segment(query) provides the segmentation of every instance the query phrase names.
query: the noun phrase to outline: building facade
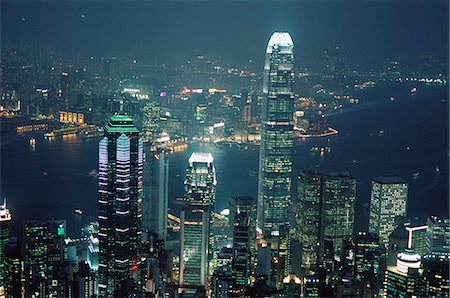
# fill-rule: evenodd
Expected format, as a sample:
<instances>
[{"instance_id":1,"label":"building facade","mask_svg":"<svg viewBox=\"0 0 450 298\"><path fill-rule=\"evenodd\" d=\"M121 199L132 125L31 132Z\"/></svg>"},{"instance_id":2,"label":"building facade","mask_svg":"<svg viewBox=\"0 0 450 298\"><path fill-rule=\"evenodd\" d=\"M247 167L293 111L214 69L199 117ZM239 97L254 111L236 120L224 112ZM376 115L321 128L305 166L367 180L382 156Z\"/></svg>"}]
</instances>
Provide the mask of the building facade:
<instances>
[{"instance_id":1,"label":"building facade","mask_svg":"<svg viewBox=\"0 0 450 298\"><path fill-rule=\"evenodd\" d=\"M25 284L25 297L56 297L61 294L58 282L59 278L55 275L65 260L64 247L64 241L66 234L66 222L63 220L39 222L41 221L29 221L24 223L24 252L23 256Z\"/></svg>"},{"instance_id":2,"label":"building facade","mask_svg":"<svg viewBox=\"0 0 450 298\"><path fill-rule=\"evenodd\" d=\"M138 268L140 260L138 250L141 239L142 209L141 211L142 193L143 147L142 142L139 138L139 132L129 115L113 115L105 129L105 137L99 142L99 175L98 179L99 189L99 214L98 218L99 226L98 236L99 240L99 296L121 295L121 293L129 293L135 290L135 283L138 279Z\"/></svg>"},{"instance_id":3,"label":"building facade","mask_svg":"<svg viewBox=\"0 0 450 298\"><path fill-rule=\"evenodd\" d=\"M278 236L279 226L288 223L288 209L291 199L292 150L293 144L294 82L294 65L293 42L288 32L275 32L270 39L266 51L266 58L264 70L263 86L264 98L262 110L261 138L259 168L257 224L258 234L262 236Z\"/></svg>"},{"instance_id":4,"label":"building facade","mask_svg":"<svg viewBox=\"0 0 450 298\"><path fill-rule=\"evenodd\" d=\"M214 159L210 153L194 152L189 159L189 165L186 171L186 176L184 184L185 186L185 195L184 200L187 205L207 206L214 206L215 199L216 177L215 169L213 163Z\"/></svg>"},{"instance_id":5,"label":"building facade","mask_svg":"<svg viewBox=\"0 0 450 298\"><path fill-rule=\"evenodd\" d=\"M9 238L9 227L11 220L11 214L9 210L6 205L6 198L1 206L0 204L0 288L5 287L6 269L6 264L5 247L8 242Z\"/></svg>"},{"instance_id":6,"label":"building facade","mask_svg":"<svg viewBox=\"0 0 450 298\"><path fill-rule=\"evenodd\" d=\"M146 146L144 149L145 155L143 179L143 201L142 205L143 213L143 231L147 233L156 233L160 239L166 240L167 232L168 200L169 178L169 157L168 153L162 150L152 151Z\"/></svg>"},{"instance_id":7,"label":"building facade","mask_svg":"<svg viewBox=\"0 0 450 298\"><path fill-rule=\"evenodd\" d=\"M388 244L389 236L397 226L398 222L397 219L406 216L406 211L408 195L408 185L404 179L400 177L385 177L381 176L372 181L369 226L369 231L379 235L381 241L386 247Z\"/></svg>"},{"instance_id":8,"label":"building facade","mask_svg":"<svg viewBox=\"0 0 450 298\"><path fill-rule=\"evenodd\" d=\"M180 215L180 273L179 282L180 286L205 286L208 272L208 252L210 220L210 212L208 206L193 206L187 205L182 208Z\"/></svg>"}]
</instances>

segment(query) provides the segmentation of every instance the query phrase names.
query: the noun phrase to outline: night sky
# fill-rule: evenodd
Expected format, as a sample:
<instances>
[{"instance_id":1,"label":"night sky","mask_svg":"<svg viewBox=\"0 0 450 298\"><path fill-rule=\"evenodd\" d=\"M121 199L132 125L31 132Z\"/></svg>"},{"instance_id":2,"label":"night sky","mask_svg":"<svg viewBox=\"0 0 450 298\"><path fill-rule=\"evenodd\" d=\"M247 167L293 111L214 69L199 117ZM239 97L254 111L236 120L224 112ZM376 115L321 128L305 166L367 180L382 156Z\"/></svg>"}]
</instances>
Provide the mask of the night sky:
<instances>
[{"instance_id":1,"label":"night sky","mask_svg":"<svg viewBox=\"0 0 450 298\"><path fill-rule=\"evenodd\" d=\"M71 51L83 55L115 56L152 61L181 61L198 54L213 56L235 64L245 64L251 59L256 63L261 63L267 40L274 31L288 31L293 37L297 52L313 58L327 50L338 48L348 53L395 58L407 54L417 55L430 54L447 61L449 36L448 19L448 0L432 1L288 1L92 1L21 1L1 0L2 44L6 41L13 45L21 40L27 40L50 43L52 47L63 52Z\"/></svg>"}]
</instances>

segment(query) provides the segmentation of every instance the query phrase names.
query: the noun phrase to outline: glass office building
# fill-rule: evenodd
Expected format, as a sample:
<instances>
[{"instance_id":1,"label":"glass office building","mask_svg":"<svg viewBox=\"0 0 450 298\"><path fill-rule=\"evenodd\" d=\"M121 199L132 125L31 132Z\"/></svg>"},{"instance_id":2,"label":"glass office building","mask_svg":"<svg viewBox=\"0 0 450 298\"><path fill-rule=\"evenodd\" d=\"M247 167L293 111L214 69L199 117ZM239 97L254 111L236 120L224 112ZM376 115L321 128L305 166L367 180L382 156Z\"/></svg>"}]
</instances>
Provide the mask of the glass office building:
<instances>
[{"instance_id":1,"label":"glass office building","mask_svg":"<svg viewBox=\"0 0 450 298\"><path fill-rule=\"evenodd\" d=\"M263 86L264 98L262 110L261 138L259 170L257 229L260 236L279 236L279 226L288 223L288 207L291 202L291 187L293 134L294 88L294 65L293 42L288 32L275 32L270 39L266 51L266 57L264 69Z\"/></svg>"},{"instance_id":2,"label":"glass office building","mask_svg":"<svg viewBox=\"0 0 450 298\"><path fill-rule=\"evenodd\" d=\"M138 248L141 238L141 232L142 212L141 208L142 198L142 183L143 149L142 142L139 138L139 132L129 116L120 114L113 115L105 129L105 137L99 142L99 175L98 179L99 189L99 214L98 218L99 226L98 236L99 240L99 290L100 296L119 295L127 286L130 290L130 280L137 280L138 267L140 262Z\"/></svg>"}]
</instances>

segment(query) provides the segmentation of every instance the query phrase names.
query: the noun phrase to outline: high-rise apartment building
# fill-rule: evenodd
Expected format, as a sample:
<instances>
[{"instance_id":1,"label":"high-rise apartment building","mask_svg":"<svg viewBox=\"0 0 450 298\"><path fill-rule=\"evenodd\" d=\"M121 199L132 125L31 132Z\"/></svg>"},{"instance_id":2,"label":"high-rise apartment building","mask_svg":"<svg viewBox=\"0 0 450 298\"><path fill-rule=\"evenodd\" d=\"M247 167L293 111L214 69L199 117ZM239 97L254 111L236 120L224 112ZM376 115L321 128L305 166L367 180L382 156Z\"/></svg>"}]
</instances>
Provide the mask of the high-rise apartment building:
<instances>
[{"instance_id":1,"label":"high-rise apartment building","mask_svg":"<svg viewBox=\"0 0 450 298\"><path fill-rule=\"evenodd\" d=\"M264 97L262 112L261 137L259 168L257 224L258 234L262 236L278 236L280 226L288 222L288 211L291 200L292 151L293 143L294 81L294 65L293 42L288 32L275 32L270 39L266 51L266 57L264 69L263 87Z\"/></svg>"},{"instance_id":2,"label":"high-rise apartment building","mask_svg":"<svg viewBox=\"0 0 450 298\"><path fill-rule=\"evenodd\" d=\"M386 246L388 245L389 236L397 226L398 222L397 219L406 216L406 212L408 195L408 185L404 179L400 177L386 177L380 176L372 182L370 209L369 230L373 233L378 234L382 243Z\"/></svg>"},{"instance_id":3,"label":"high-rise apartment building","mask_svg":"<svg viewBox=\"0 0 450 298\"><path fill-rule=\"evenodd\" d=\"M129 116L120 114L116 114L110 118L109 122L105 128L105 137L99 142L99 175L98 179L99 187L99 214L98 218L99 226L99 296L119 295L132 292L136 281L139 277L137 276L140 259L138 251L141 235L142 209L141 211L142 195L143 146L140 139L138 130Z\"/></svg>"}]
</instances>

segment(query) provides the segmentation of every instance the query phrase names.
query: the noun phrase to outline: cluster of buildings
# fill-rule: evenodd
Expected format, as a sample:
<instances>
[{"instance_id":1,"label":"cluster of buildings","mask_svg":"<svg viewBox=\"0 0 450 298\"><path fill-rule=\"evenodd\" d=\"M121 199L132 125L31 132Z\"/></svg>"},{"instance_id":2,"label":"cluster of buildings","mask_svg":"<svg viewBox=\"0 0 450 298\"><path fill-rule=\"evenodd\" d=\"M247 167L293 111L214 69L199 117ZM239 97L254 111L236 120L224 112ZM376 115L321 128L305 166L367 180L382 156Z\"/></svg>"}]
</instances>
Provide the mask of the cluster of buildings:
<instances>
[{"instance_id":1,"label":"cluster of buildings","mask_svg":"<svg viewBox=\"0 0 450 298\"><path fill-rule=\"evenodd\" d=\"M277 32L271 36L266 50L261 111L258 198L243 196L230 198L230 208L218 213L215 207L217 181L213 155L206 152L194 152L187 162L184 197L180 203L178 217L168 211L169 154L162 148L147 141L160 132L156 115L161 115L158 105L152 103L146 106L143 133L137 128L130 111L113 115L104 129L104 137L99 141L98 200L99 208L98 221L85 226L81 239L71 239L66 236L66 224L64 220L24 222L21 242L9 235L10 213L5 203L0 206L0 295L7 297L329 297L382 297L446 296L449 291L450 227L448 218L430 216L424 221L407 217L408 185L401 177L378 177L372 181L368 231L355 231L355 202L357 186L356 179L349 173L322 173L304 170L298 177L298 191L292 191L294 120L294 46L289 33ZM200 127L207 122L207 106L200 100L195 107L195 121ZM252 105L247 93L242 91L242 117L250 126ZM72 114L60 114L66 121L75 121ZM214 123L212 135L223 126ZM126 103L121 101L119 109L124 112Z\"/></svg>"}]
</instances>

